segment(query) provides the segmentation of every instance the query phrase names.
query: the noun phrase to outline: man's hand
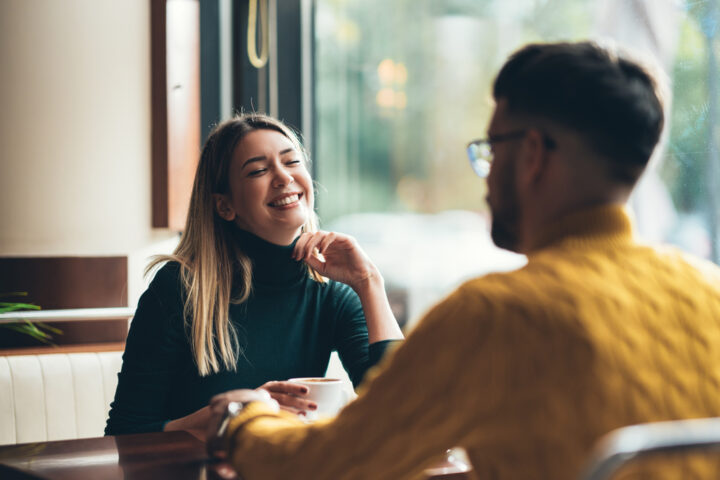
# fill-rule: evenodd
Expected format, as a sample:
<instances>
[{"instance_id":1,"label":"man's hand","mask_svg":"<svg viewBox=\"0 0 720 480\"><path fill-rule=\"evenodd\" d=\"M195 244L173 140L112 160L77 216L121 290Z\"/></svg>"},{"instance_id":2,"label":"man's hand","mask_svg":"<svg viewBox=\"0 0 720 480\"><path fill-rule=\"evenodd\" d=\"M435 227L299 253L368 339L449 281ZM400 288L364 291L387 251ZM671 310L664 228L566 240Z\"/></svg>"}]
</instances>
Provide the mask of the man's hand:
<instances>
[{"instance_id":1,"label":"man's hand","mask_svg":"<svg viewBox=\"0 0 720 480\"><path fill-rule=\"evenodd\" d=\"M279 411L279 403L272 398L267 390L262 389L254 390L243 389L229 391L215 396L211 400L209 405L210 413L210 417L208 422L207 443L208 452L212 457L219 458L227 458L228 452L225 451L225 436L227 429L227 425L232 418L232 409L227 408L234 402L236 413L244 405L256 401L264 403L276 411Z\"/></svg>"},{"instance_id":2,"label":"man's hand","mask_svg":"<svg viewBox=\"0 0 720 480\"><path fill-rule=\"evenodd\" d=\"M232 467L227 461L229 454L226 450L226 435L229 422L245 404L258 401L266 404L276 411L280 409L277 401L272 398L266 389L251 390L243 389L230 391L214 396L209 403L210 416L207 433L207 450L210 457L221 460L210 467L213 472L221 478L229 480L237 479L237 475Z\"/></svg>"}]
</instances>

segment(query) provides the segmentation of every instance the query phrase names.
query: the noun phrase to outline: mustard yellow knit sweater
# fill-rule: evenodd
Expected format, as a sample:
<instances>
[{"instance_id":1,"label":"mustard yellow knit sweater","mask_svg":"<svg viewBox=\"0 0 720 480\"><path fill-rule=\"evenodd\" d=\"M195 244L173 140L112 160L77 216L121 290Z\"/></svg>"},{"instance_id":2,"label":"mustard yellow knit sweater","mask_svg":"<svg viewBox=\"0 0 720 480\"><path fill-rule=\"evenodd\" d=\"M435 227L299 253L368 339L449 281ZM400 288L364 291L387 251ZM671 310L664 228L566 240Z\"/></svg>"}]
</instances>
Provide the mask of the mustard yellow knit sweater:
<instances>
[{"instance_id":1,"label":"mustard yellow knit sweater","mask_svg":"<svg viewBox=\"0 0 720 480\"><path fill-rule=\"evenodd\" d=\"M245 480L304 479L413 479L448 447L463 446L468 452L478 479L575 479L597 438L615 427L641 422L720 415L720 269L711 264L691 259L674 249L644 247L633 240L631 222L621 206L605 206L574 214L549 227L525 267L514 272L488 275L468 282L430 311L406 341L372 375L358 398L333 421L306 426L288 415L273 415L260 403L249 404L231 424L232 463ZM655 478L718 478L720 462L699 461L671 465L649 464Z\"/></svg>"}]
</instances>

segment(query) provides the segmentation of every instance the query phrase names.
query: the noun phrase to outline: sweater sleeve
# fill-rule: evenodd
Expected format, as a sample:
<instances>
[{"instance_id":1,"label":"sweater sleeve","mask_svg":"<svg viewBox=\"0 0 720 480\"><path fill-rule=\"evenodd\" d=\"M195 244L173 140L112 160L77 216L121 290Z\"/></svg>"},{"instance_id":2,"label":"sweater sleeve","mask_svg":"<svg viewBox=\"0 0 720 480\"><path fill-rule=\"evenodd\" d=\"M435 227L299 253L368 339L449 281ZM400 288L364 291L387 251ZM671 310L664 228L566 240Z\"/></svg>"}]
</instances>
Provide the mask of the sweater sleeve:
<instances>
[{"instance_id":1,"label":"sweater sleeve","mask_svg":"<svg viewBox=\"0 0 720 480\"><path fill-rule=\"evenodd\" d=\"M336 478L394 480L415 478L450 447L463 446L470 452L476 470L497 472L497 464L509 458L523 458L525 430L532 414L544 422L542 405L547 391L564 392L574 379L557 361L554 345L548 345L548 334L522 326L522 316L513 314L511 307L494 311L487 302L470 301L457 292L433 309L401 346L384 360L382 368L373 372L361 391L357 400L346 407L332 422L307 426L257 410L244 411L232 422L229 432L232 464L245 480L295 478L332 479ZM478 466L474 452L483 452L489 464ZM556 396L549 401L564 403ZM491 319L503 315L502 321Z\"/></svg>"},{"instance_id":2,"label":"sweater sleeve","mask_svg":"<svg viewBox=\"0 0 720 480\"><path fill-rule=\"evenodd\" d=\"M172 274L173 270L165 268L160 270L148 289L141 297L128 334L121 371L118 375L118 383L114 399L111 406L105 430L105 435L161 431L167 421L172 420L168 416L168 401L173 378L178 364L177 357L185 341L182 326L182 318L176 318L180 312L170 313L164 304L163 297L167 297L167 290L172 290L177 284L178 277ZM170 303L171 298L165 298L165 303Z\"/></svg>"},{"instance_id":3,"label":"sweater sleeve","mask_svg":"<svg viewBox=\"0 0 720 480\"><path fill-rule=\"evenodd\" d=\"M328 480L337 478L412 479L426 463L452 446L461 435L461 424L447 423L463 397L463 391L477 387L477 378L470 382L454 371L458 344L456 324L460 322L462 306L458 301L444 303L433 310L379 369L374 371L361 390L359 398L349 405L330 423L305 426L255 410L241 413L230 425L233 466L245 480L290 478ZM430 351L434 357L427 362ZM441 350L438 346L452 347Z\"/></svg>"},{"instance_id":4,"label":"sweater sleeve","mask_svg":"<svg viewBox=\"0 0 720 480\"><path fill-rule=\"evenodd\" d=\"M334 282L334 311L335 321L334 348L338 353L343 365L355 388L359 386L368 370L379 362L390 347L401 342L400 340L382 340L368 345L368 332L364 314L360 300L357 295L349 286Z\"/></svg>"}]
</instances>

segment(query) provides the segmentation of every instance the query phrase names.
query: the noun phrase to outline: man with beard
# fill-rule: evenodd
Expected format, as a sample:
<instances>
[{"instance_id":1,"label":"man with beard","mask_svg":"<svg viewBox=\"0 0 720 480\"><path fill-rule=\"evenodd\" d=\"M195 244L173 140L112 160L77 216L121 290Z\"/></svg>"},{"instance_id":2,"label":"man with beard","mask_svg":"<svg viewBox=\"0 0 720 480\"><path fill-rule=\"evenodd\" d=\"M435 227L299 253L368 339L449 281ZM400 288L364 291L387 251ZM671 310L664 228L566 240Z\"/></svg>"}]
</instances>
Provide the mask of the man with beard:
<instances>
[{"instance_id":1,"label":"man with beard","mask_svg":"<svg viewBox=\"0 0 720 480\"><path fill-rule=\"evenodd\" d=\"M614 428L643 422L720 415L720 268L670 248L642 245L633 235L631 219L624 206L660 138L665 116L657 81L642 65L588 42L529 45L512 55L499 73L494 86L496 106L485 140L472 141L468 148L474 170L488 179L488 201L493 216L492 237L499 246L528 255L527 266L512 272L487 275L465 283L427 314L412 334L367 381L358 399L332 420L309 425L277 411L277 407L252 391L235 391L216 397L211 404L216 424L224 414L226 426L216 445L243 479L413 479L450 447L465 447L477 478L510 479L543 478L561 480L576 477L596 440ZM644 466L654 478L715 478L720 462L692 463L673 469L657 461Z\"/></svg>"}]
</instances>

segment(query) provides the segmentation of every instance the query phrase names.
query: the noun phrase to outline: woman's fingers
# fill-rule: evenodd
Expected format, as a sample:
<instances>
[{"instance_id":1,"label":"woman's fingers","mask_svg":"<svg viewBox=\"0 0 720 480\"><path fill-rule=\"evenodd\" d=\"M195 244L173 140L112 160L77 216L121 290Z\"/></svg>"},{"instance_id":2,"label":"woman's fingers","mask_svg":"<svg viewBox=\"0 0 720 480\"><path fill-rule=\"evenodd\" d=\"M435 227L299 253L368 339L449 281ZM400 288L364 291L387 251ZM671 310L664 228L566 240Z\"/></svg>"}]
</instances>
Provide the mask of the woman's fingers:
<instances>
[{"instance_id":1,"label":"woman's fingers","mask_svg":"<svg viewBox=\"0 0 720 480\"><path fill-rule=\"evenodd\" d=\"M324 236L318 244L317 247L320 253L325 252L332 243L336 240L337 236L334 232L328 232L328 234Z\"/></svg>"},{"instance_id":2,"label":"woman's fingers","mask_svg":"<svg viewBox=\"0 0 720 480\"><path fill-rule=\"evenodd\" d=\"M303 233L296 243L293 253L293 258L299 260L312 258L316 248L321 253L325 253L332 244L336 242L342 243L344 247L354 248L352 238L335 232L319 231L312 233Z\"/></svg>"},{"instance_id":3,"label":"woman's fingers","mask_svg":"<svg viewBox=\"0 0 720 480\"><path fill-rule=\"evenodd\" d=\"M293 252L293 258L296 260L301 260L305 255L305 246L308 241L312 235L311 233L303 233L298 240L295 245Z\"/></svg>"},{"instance_id":4,"label":"woman's fingers","mask_svg":"<svg viewBox=\"0 0 720 480\"><path fill-rule=\"evenodd\" d=\"M273 399L277 401L281 408L295 412L309 410L315 410L318 405L314 402L301 398L309 392L306 386L292 382L284 381L270 381L258 388L267 391Z\"/></svg>"},{"instance_id":5,"label":"woman's fingers","mask_svg":"<svg viewBox=\"0 0 720 480\"><path fill-rule=\"evenodd\" d=\"M305 233L299 238L294 251L294 257L296 260L300 260L309 258L319 242L328 234L328 232L320 231L319 232L309 233Z\"/></svg>"},{"instance_id":6,"label":"woman's fingers","mask_svg":"<svg viewBox=\"0 0 720 480\"><path fill-rule=\"evenodd\" d=\"M305 259L305 263L313 269L321 274L321 275L326 276L326 263L316 257L312 256L306 260Z\"/></svg>"},{"instance_id":7,"label":"woman's fingers","mask_svg":"<svg viewBox=\"0 0 720 480\"><path fill-rule=\"evenodd\" d=\"M308 393L308 388L305 386L297 383L285 381L269 381L258 388L264 389L271 393L274 392L285 393L297 395L303 395Z\"/></svg>"},{"instance_id":8,"label":"woman's fingers","mask_svg":"<svg viewBox=\"0 0 720 480\"><path fill-rule=\"evenodd\" d=\"M305 246L305 254L303 258L306 260L312 257L315 250L320 242L326 237L330 235L328 232L318 232L310 238Z\"/></svg>"},{"instance_id":9,"label":"woman's fingers","mask_svg":"<svg viewBox=\"0 0 720 480\"><path fill-rule=\"evenodd\" d=\"M289 408L295 411L317 410L317 405L315 402L291 395L282 393L274 393L270 392L271 397L275 399L281 407Z\"/></svg>"},{"instance_id":10,"label":"woman's fingers","mask_svg":"<svg viewBox=\"0 0 720 480\"><path fill-rule=\"evenodd\" d=\"M319 232L302 234L297 243L293 255L296 260L304 260L306 264L323 276L349 285L354 288L371 277L379 274L376 267L356 242L354 238L341 233L321 231Z\"/></svg>"}]
</instances>

